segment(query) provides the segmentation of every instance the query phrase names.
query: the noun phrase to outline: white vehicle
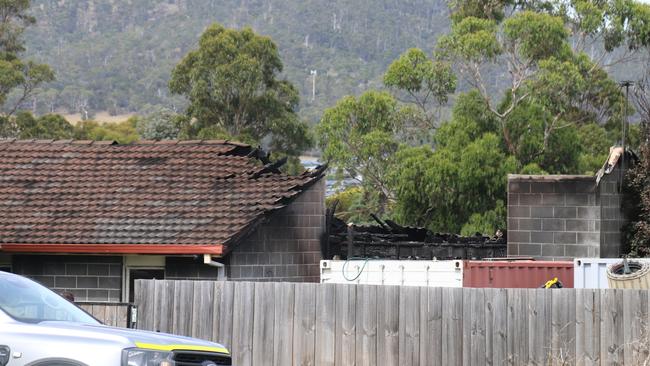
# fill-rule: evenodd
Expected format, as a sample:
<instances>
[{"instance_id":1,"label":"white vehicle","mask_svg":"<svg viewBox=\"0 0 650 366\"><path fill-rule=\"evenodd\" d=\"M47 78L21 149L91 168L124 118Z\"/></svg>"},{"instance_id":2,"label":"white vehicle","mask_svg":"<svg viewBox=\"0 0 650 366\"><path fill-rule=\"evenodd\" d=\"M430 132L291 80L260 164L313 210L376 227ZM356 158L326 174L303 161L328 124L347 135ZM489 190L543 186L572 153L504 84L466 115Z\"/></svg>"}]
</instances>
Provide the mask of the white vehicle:
<instances>
[{"instance_id":1,"label":"white vehicle","mask_svg":"<svg viewBox=\"0 0 650 366\"><path fill-rule=\"evenodd\" d=\"M0 366L195 366L231 365L231 359L228 351L222 345L196 339L165 334L104 326L90 315L55 293L35 282L20 276L0 271Z\"/></svg>"}]
</instances>

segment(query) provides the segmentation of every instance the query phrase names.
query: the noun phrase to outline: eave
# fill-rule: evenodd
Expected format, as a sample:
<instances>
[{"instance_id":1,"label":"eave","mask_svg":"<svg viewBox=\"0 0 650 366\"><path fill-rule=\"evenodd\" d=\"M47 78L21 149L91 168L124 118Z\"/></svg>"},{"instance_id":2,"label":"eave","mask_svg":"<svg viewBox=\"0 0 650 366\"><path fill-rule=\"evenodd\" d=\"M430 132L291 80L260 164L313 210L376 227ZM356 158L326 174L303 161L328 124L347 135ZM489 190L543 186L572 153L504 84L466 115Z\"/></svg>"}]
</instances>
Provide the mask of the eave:
<instances>
[{"instance_id":1,"label":"eave","mask_svg":"<svg viewBox=\"0 0 650 366\"><path fill-rule=\"evenodd\" d=\"M10 243L8 244L0 244L0 252L17 253L49 253L84 254L150 254L173 255L202 254L209 254L217 256L222 256L226 250L225 246L220 244L214 245L198 245L186 244L182 245L174 244L26 244Z\"/></svg>"}]
</instances>

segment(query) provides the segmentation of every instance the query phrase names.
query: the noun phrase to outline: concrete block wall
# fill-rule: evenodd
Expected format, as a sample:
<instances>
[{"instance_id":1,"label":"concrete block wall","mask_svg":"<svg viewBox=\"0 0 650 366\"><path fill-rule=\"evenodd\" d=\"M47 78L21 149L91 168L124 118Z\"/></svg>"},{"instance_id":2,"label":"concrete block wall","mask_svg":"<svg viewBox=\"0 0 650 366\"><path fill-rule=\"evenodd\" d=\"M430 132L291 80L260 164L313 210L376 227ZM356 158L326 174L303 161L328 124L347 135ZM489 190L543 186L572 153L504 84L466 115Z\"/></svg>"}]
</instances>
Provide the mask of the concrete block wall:
<instances>
[{"instance_id":1,"label":"concrete block wall","mask_svg":"<svg viewBox=\"0 0 650 366\"><path fill-rule=\"evenodd\" d=\"M210 279L218 279L218 272L216 267L209 266L203 263L203 258L202 256L198 258L186 257L167 257L165 261L165 279L174 280Z\"/></svg>"},{"instance_id":2,"label":"concrete block wall","mask_svg":"<svg viewBox=\"0 0 650 366\"><path fill-rule=\"evenodd\" d=\"M320 279L319 268L321 256L321 241L325 231L325 180L323 179L312 186L298 197L288 206L272 214L268 221L262 224L252 233L234 248L222 261L226 266L227 280L242 281L271 281L316 282ZM201 263L202 258L180 257L167 257L165 264L165 278L179 280L206 279L216 279L218 275L217 269Z\"/></svg>"},{"instance_id":3,"label":"concrete block wall","mask_svg":"<svg viewBox=\"0 0 650 366\"><path fill-rule=\"evenodd\" d=\"M529 256L542 259L556 260L577 257L599 257L601 244L600 229L601 210L595 178L591 176L558 176L510 175L508 187L508 255Z\"/></svg>"},{"instance_id":4,"label":"concrete block wall","mask_svg":"<svg viewBox=\"0 0 650 366\"><path fill-rule=\"evenodd\" d=\"M262 225L231 252L226 259L228 280L257 281L319 282L319 264L321 257L321 243L325 230L325 180L322 179L302 194L288 206L272 214L270 220Z\"/></svg>"},{"instance_id":5,"label":"concrete block wall","mask_svg":"<svg viewBox=\"0 0 650 366\"><path fill-rule=\"evenodd\" d=\"M75 301L106 302L120 302L121 298L122 276L122 256L87 256L65 255L14 255L12 259L12 271L35 280L58 293L68 291L74 294Z\"/></svg>"},{"instance_id":6,"label":"concrete block wall","mask_svg":"<svg viewBox=\"0 0 650 366\"><path fill-rule=\"evenodd\" d=\"M625 218L621 209L621 204L622 196L620 184L621 178L620 171L620 167L618 167L608 175L604 175L599 184L599 191L601 206L601 211L600 215L601 219L600 235L601 257L606 258L616 258L623 254L621 229L625 222Z\"/></svg>"}]
</instances>

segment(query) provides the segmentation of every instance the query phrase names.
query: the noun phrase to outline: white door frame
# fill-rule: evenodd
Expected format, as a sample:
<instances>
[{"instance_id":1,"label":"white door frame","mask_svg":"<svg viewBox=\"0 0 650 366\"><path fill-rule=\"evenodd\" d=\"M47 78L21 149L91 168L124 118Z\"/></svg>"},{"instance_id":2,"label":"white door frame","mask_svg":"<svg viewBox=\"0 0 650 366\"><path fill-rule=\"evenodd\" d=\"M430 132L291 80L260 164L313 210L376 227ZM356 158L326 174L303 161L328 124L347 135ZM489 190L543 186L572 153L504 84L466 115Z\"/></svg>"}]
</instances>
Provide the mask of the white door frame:
<instances>
[{"instance_id":1,"label":"white door frame","mask_svg":"<svg viewBox=\"0 0 650 366\"><path fill-rule=\"evenodd\" d=\"M130 256L124 256L123 260L122 283L122 301L128 304L130 295L130 272L132 269L139 270L161 270L165 273L165 256L159 256L137 255L133 256L129 255Z\"/></svg>"}]
</instances>

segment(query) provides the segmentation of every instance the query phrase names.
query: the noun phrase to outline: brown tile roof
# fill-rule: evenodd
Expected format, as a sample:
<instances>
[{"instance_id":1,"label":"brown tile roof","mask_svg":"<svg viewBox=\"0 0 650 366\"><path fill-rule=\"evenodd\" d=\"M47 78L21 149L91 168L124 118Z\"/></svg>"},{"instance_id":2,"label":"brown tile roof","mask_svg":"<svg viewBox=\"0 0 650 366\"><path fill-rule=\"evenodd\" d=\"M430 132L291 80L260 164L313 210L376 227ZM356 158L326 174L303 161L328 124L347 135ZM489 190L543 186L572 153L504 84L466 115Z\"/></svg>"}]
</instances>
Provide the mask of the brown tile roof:
<instances>
[{"instance_id":1,"label":"brown tile roof","mask_svg":"<svg viewBox=\"0 0 650 366\"><path fill-rule=\"evenodd\" d=\"M126 145L87 141L22 141L0 140L0 250L8 248L6 244L31 244L48 245L63 244L96 245L117 244L228 245L247 232L268 213L284 206L294 197L322 177L324 168L297 176L289 176L261 163L256 156L259 151L247 145L223 141L181 141L143 142Z\"/></svg>"}]
</instances>

